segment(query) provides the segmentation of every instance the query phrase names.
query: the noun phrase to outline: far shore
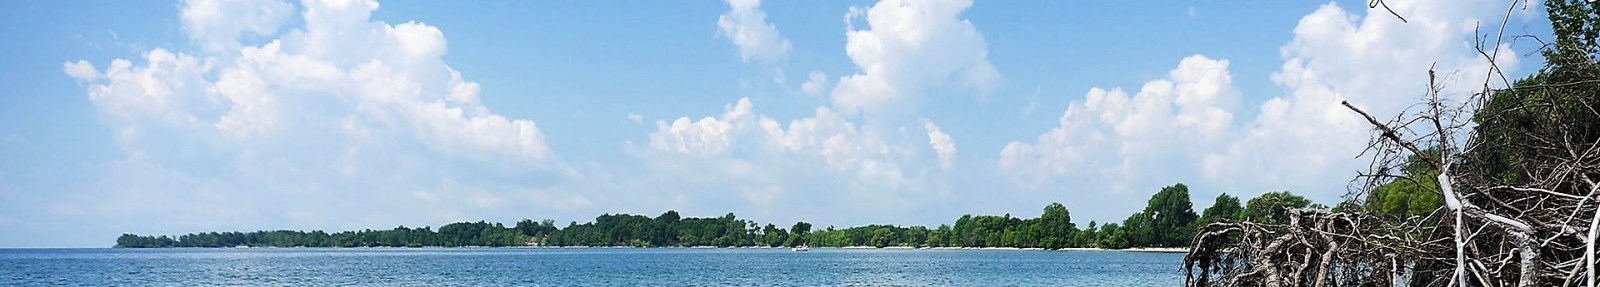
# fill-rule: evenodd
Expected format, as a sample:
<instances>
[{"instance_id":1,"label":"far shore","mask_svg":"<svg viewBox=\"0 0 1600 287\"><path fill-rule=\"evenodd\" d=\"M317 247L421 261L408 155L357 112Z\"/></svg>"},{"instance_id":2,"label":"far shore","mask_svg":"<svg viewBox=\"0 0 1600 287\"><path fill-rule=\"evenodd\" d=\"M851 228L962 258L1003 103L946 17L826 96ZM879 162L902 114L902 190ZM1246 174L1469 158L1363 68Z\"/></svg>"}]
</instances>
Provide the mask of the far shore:
<instances>
[{"instance_id":1,"label":"far shore","mask_svg":"<svg viewBox=\"0 0 1600 287\"><path fill-rule=\"evenodd\" d=\"M870 245L850 245L850 247L811 247L811 249L851 249L855 250L868 249L897 250L1010 250L1010 252L1139 252L1162 253L1189 253L1188 247L1134 247L1134 249L1094 249L1094 247L1069 247L1069 249L1022 249L1022 247L906 247L906 245L899 245L899 247L870 247ZM509 249L789 249L789 247L714 247L714 245L694 245L694 247L584 247L584 245L570 245L570 247L549 247L544 247L509 247Z\"/></svg>"},{"instance_id":2,"label":"far shore","mask_svg":"<svg viewBox=\"0 0 1600 287\"><path fill-rule=\"evenodd\" d=\"M262 249L322 248L349 249L398 249L421 248L496 248L519 249L621 249L644 248L675 249L787 249L791 247L748 246L739 247L697 246L670 246L648 247L624 246L505 246L501 247L485 246L456 246L450 247L442 246L398 247L383 246L367 247L286 247L264 246L236 246L234 247L175 247L153 248L147 249L160 249L173 248L186 249L190 248L207 249L217 248ZM874 249L891 250L974 250L997 251L1102 251L1125 252L1174 253L1187 253L1190 249L1177 247L1146 247L1121 249L1087 248L1080 247L1074 248L1047 249L1043 248L995 247L929 247L895 246L878 247L872 246L846 246L842 247L809 247L813 249L870 250Z\"/></svg>"},{"instance_id":3,"label":"far shore","mask_svg":"<svg viewBox=\"0 0 1600 287\"><path fill-rule=\"evenodd\" d=\"M926 247L892 246L880 248L872 246L847 246L845 247L815 247L813 248L852 249L892 249L911 250L915 249L938 250L986 250L1009 251L1113 251L1136 252L1173 253L1187 253L1189 248L1174 248L1154 247L1119 249L1091 248L1066 248L1056 249L1034 248L1002 247Z\"/></svg>"}]
</instances>

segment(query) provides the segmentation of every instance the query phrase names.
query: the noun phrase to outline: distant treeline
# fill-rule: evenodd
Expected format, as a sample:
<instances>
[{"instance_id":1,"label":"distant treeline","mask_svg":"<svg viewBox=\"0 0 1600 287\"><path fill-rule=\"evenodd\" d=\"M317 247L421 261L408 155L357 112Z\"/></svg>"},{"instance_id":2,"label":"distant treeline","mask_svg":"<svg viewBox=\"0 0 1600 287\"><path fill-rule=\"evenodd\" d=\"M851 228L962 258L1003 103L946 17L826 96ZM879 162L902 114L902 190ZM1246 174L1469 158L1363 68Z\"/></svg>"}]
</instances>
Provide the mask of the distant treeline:
<instances>
[{"instance_id":1,"label":"distant treeline","mask_svg":"<svg viewBox=\"0 0 1600 287\"><path fill-rule=\"evenodd\" d=\"M573 222L559 229L552 220L535 221L524 219L511 226L481 221L450 223L436 229L399 227L388 230L367 230L330 233L319 231L275 231L194 233L175 237L126 234L119 237L115 246L121 248L180 247L319 247L528 246L633 246L637 247L702 246L737 247L762 246L777 247L805 245L827 247L858 246L1066 248L1073 247L1125 248L1134 247L1186 247L1196 227L1215 221L1250 219L1256 222L1272 222L1286 217L1286 209L1312 206L1310 200L1285 192L1266 193L1242 206L1236 197L1221 194L1212 206L1197 215L1192 206L1187 187L1181 183L1163 188L1150 199L1144 210L1131 215L1120 223L1099 224L1092 221L1083 229L1073 223L1066 207L1058 203L1048 204L1038 218L1020 218L1009 215L964 215L953 223L931 228L920 226L871 225L839 229L832 227L816 230L808 222L798 222L786 228L738 218L733 214L708 218L683 218L677 211L668 211L656 217L624 214L605 214L588 223Z\"/></svg>"}]
</instances>

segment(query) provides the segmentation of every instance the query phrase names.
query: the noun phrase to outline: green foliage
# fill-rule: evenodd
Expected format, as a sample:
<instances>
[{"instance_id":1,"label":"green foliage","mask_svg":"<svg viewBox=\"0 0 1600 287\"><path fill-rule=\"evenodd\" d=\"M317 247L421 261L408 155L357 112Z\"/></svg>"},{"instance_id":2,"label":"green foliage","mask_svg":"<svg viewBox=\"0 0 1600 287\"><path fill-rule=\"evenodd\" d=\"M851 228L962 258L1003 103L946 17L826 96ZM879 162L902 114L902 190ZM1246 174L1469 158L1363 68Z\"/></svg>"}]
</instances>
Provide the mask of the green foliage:
<instances>
[{"instance_id":1,"label":"green foliage","mask_svg":"<svg viewBox=\"0 0 1600 287\"><path fill-rule=\"evenodd\" d=\"M1439 172L1418 155L1410 155L1402 168L1402 177L1393 180L1371 191L1365 201L1364 208L1370 212L1395 219L1404 219L1416 216L1426 216L1443 205L1443 199L1437 180ZM1433 158L1438 158L1442 154L1436 146L1423 151Z\"/></svg>"},{"instance_id":2,"label":"green foliage","mask_svg":"<svg viewBox=\"0 0 1600 287\"><path fill-rule=\"evenodd\" d=\"M930 231L928 236L924 241L923 246L941 247L950 245L951 229L949 225L941 224L938 228Z\"/></svg>"},{"instance_id":3,"label":"green foliage","mask_svg":"<svg viewBox=\"0 0 1600 287\"><path fill-rule=\"evenodd\" d=\"M546 219L536 223L529 219L524 219L517 222L515 228L525 236L532 238L542 238L549 235L558 229L554 224L553 220Z\"/></svg>"},{"instance_id":4,"label":"green foliage","mask_svg":"<svg viewBox=\"0 0 1600 287\"><path fill-rule=\"evenodd\" d=\"M1364 207L1375 214L1398 219L1403 219L1415 216L1426 216L1443 205L1443 197L1438 190L1437 171L1428 170L1420 174L1412 175L1408 178L1396 179L1375 189L1369 194Z\"/></svg>"},{"instance_id":5,"label":"green foliage","mask_svg":"<svg viewBox=\"0 0 1600 287\"><path fill-rule=\"evenodd\" d=\"M796 223L790 228L791 234L788 240L788 246L792 247L804 245L808 245L808 238L812 225L802 221Z\"/></svg>"},{"instance_id":6,"label":"green foliage","mask_svg":"<svg viewBox=\"0 0 1600 287\"><path fill-rule=\"evenodd\" d=\"M140 236L133 234L123 234L117 238L115 248L152 248L175 247L178 242L166 236L155 237L151 236Z\"/></svg>"},{"instance_id":7,"label":"green foliage","mask_svg":"<svg viewBox=\"0 0 1600 287\"><path fill-rule=\"evenodd\" d=\"M1148 216L1148 226L1142 226L1138 229L1139 233L1138 241L1134 241L1135 245L1162 247L1186 246L1193 233L1191 224L1199 217L1194 213L1187 186L1181 183L1163 188L1151 197L1143 213ZM1124 223L1126 227L1135 227L1128 223Z\"/></svg>"},{"instance_id":8,"label":"green foliage","mask_svg":"<svg viewBox=\"0 0 1600 287\"><path fill-rule=\"evenodd\" d=\"M1086 244L1072 244L1077 229L1070 219L1070 213L1063 204L1053 203L1045 207L1040 217L1028 219L1018 218L1008 215L963 215L952 225L941 225L933 229L922 226L871 225L844 229L830 228L812 233L810 244L824 247L867 246L883 247L892 246L921 247L1004 247L1053 249L1086 246Z\"/></svg>"},{"instance_id":9,"label":"green foliage","mask_svg":"<svg viewBox=\"0 0 1600 287\"><path fill-rule=\"evenodd\" d=\"M762 230L761 245L772 247L784 246L788 239L788 235L786 231L769 223Z\"/></svg>"},{"instance_id":10,"label":"green foliage","mask_svg":"<svg viewBox=\"0 0 1600 287\"><path fill-rule=\"evenodd\" d=\"M1238 198L1228 194L1224 193L1218 195L1212 206L1205 209L1197 223L1201 225L1217 222L1221 220L1238 221L1243 209Z\"/></svg>"},{"instance_id":11,"label":"green foliage","mask_svg":"<svg viewBox=\"0 0 1600 287\"><path fill-rule=\"evenodd\" d=\"M889 246L897 242L894 229L887 227L879 227L873 231L873 234L870 240L872 246L878 247L880 248Z\"/></svg>"},{"instance_id":12,"label":"green foliage","mask_svg":"<svg viewBox=\"0 0 1600 287\"><path fill-rule=\"evenodd\" d=\"M1151 226L1151 216L1144 212L1136 212L1123 220L1119 229L1120 233L1113 235L1118 237L1121 241L1120 248L1124 248L1135 246L1147 246L1153 242L1152 235L1154 231ZM1108 247L1111 248L1118 248L1120 247Z\"/></svg>"},{"instance_id":13,"label":"green foliage","mask_svg":"<svg viewBox=\"0 0 1600 287\"><path fill-rule=\"evenodd\" d=\"M1193 210L1187 186L1179 183L1161 189L1149 199L1143 211L1132 214L1119 224L1106 224L1097 230L1093 241L1085 237L1084 241L1091 241L1103 248L1154 247L1171 247L1186 246L1193 234L1196 222L1199 218Z\"/></svg>"},{"instance_id":14,"label":"green foliage","mask_svg":"<svg viewBox=\"0 0 1600 287\"><path fill-rule=\"evenodd\" d=\"M1285 224L1288 220L1288 210L1294 208L1306 208L1312 205L1311 201L1301 196L1293 194L1287 191L1280 191L1276 192L1269 192L1249 200L1239 216L1242 220L1265 224Z\"/></svg>"},{"instance_id":15,"label":"green foliage","mask_svg":"<svg viewBox=\"0 0 1600 287\"><path fill-rule=\"evenodd\" d=\"M1037 218L1020 218L1009 215L963 215L952 224L944 224L932 229L921 226L870 225L839 229L832 226L814 231L812 224L800 221L786 229L770 223L763 226L730 213L720 217L685 218L675 211L668 211L654 218L627 214L604 214L587 223L572 222L559 229L552 220L521 220L511 227L479 221L450 223L437 229L398 227L392 230L349 231L331 234L320 231L267 231L187 234L176 238L125 234L117 239L117 247L229 247L239 245L289 247L352 247L375 246L410 247L433 246L631 246L642 247L671 246L766 246L773 247L806 245L824 247L862 246L951 247L1002 247L1054 249L1076 247L1122 248L1151 246L1165 247L1186 245L1198 216L1192 211L1187 186L1177 184L1162 189L1149 199L1149 205L1120 223L1099 224L1092 222L1082 231L1072 221L1070 211L1061 203L1048 203ZM1218 198L1218 204L1207 210L1207 219L1222 214L1240 214L1236 198L1224 195ZM1232 208L1224 203L1231 198Z\"/></svg>"},{"instance_id":16,"label":"green foliage","mask_svg":"<svg viewBox=\"0 0 1600 287\"><path fill-rule=\"evenodd\" d=\"M1127 239L1123 229L1116 223L1109 223L1102 226L1097 232L1098 236L1096 240L1096 244L1099 248L1116 249L1123 249L1131 247L1131 243Z\"/></svg>"},{"instance_id":17,"label":"green foliage","mask_svg":"<svg viewBox=\"0 0 1600 287\"><path fill-rule=\"evenodd\" d=\"M1544 0L1555 38L1549 49L1541 50L1547 63L1539 72L1516 81L1510 89L1495 91L1473 116L1475 147L1462 155L1460 164L1475 167L1475 180L1522 186L1533 181L1526 175L1544 168L1549 163L1562 161L1546 151L1550 143L1591 143L1600 137L1600 115L1594 112L1600 102L1600 86L1593 81L1600 78L1600 70L1594 57L1600 32L1600 3L1572 0ZM1565 152L1553 154L1566 157Z\"/></svg>"},{"instance_id":18,"label":"green foliage","mask_svg":"<svg viewBox=\"0 0 1600 287\"><path fill-rule=\"evenodd\" d=\"M1028 235L1033 238L1039 238L1034 246L1045 248L1059 248L1066 247L1068 242L1076 228L1071 222L1070 212L1061 203L1051 203L1045 207L1040 217L1031 224L1033 232Z\"/></svg>"},{"instance_id":19,"label":"green foliage","mask_svg":"<svg viewBox=\"0 0 1600 287\"><path fill-rule=\"evenodd\" d=\"M1570 0L1550 0L1545 3L1555 39L1553 49L1541 51L1547 62L1547 68L1540 74L1551 74L1558 77L1571 76L1565 72L1592 72L1594 60L1591 56L1596 54L1597 40L1600 40L1600 5L1592 1Z\"/></svg>"},{"instance_id":20,"label":"green foliage","mask_svg":"<svg viewBox=\"0 0 1600 287\"><path fill-rule=\"evenodd\" d=\"M165 236L140 236L132 234L124 234L118 238L116 248L198 247L229 247L240 246L263 247L379 247L464 246L519 246L527 244L529 238L516 228L507 228L500 224L491 224L481 221L476 223L462 222L445 225L437 232L427 228L409 228L402 226L389 230L373 230L349 231L330 234L322 231L305 232L287 230L246 232L212 232L181 235L175 239Z\"/></svg>"},{"instance_id":21,"label":"green foliage","mask_svg":"<svg viewBox=\"0 0 1600 287\"><path fill-rule=\"evenodd\" d=\"M1067 245L1070 247L1085 247L1094 246L1097 234L1097 224L1095 221L1091 221L1087 227L1080 231L1074 231L1072 238Z\"/></svg>"}]
</instances>

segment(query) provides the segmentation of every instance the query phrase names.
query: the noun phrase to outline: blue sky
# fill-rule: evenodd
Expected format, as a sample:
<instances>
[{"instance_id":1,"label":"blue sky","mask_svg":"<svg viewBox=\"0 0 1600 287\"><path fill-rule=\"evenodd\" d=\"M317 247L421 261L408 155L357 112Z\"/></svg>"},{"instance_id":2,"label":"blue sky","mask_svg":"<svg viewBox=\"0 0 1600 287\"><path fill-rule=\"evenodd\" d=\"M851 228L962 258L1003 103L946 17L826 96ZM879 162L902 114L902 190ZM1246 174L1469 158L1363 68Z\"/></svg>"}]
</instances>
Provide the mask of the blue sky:
<instances>
[{"instance_id":1,"label":"blue sky","mask_svg":"<svg viewBox=\"0 0 1600 287\"><path fill-rule=\"evenodd\" d=\"M1245 197L1285 189L1331 204L1347 192L1346 184L1367 162L1357 156L1366 140L1366 126L1336 103L1346 100L1392 116L1422 94L1429 64L1449 76L1448 96L1462 98L1480 85L1489 65L1473 51L1474 28L1498 22L1510 2L1429 0L1390 4L1411 23L1366 8L1366 1L1168 1L1127 3L918 1L760 2L747 0L658 3L609 1L398 2L259 1L115 2L1 2L0 74L0 231L0 246L107 246L118 233L167 234L220 230L390 228L397 225L434 226L461 220L513 221L522 218L586 221L601 213L657 214L671 208L693 217L731 212L766 223L806 220L825 227L874 223L936 225L968 213L1035 216L1048 201L1066 203L1078 222L1118 220L1137 209L1162 185L1188 183L1198 210L1222 192ZM1507 42L1497 63L1515 77L1540 66L1531 42ZM1549 35L1540 4L1514 7L1507 34Z\"/></svg>"}]
</instances>

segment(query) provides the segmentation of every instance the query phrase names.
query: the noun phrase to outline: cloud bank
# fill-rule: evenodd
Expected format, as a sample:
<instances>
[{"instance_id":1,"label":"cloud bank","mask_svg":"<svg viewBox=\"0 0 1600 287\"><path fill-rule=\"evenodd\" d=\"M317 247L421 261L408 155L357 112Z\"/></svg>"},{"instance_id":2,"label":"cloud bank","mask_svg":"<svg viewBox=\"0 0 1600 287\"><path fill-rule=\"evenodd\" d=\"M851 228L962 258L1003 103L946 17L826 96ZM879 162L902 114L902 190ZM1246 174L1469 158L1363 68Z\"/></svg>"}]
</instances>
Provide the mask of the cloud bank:
<instances>
[{"instance_id":1,"label":"cloud bank","mask_svg":"<svg viewBox=\"0 0 1600 287\"><path fill-rule=\"evenodd\" d=\"M82 60L65 63L62 70L86 85L87 94L125 158L104 167L108 171L81 205L73 206L79 215L126 224L157 222L183 223L150 232L295 226L309 228L350 228L495 217L511 219L517 206L568 207L586 202L582 196L541 192L549 177L558 176L564 169L562 160L546 145L544 133L534 121L497 115L479 101L480 87L442 60L448 44L440 29L417 22L390 24L369 19L378 4L372 1L305 1L299 5L278 1L187 1L181 8L182 31L198 52L151 50L137 59L117 59L100 67ZM304 27L279 27L302 19ZM245 42L246 35L265 38Z\"/></svg>"},{"instance_id":2,"label":"cloud bank","mask_svg":"<svg viewBox=\"0 0 1600 287\"><path fill-rule=\"evenodd\" d=\"M1300 20L1278 57L1284 62L1269 80L1235 78L1230 61L1199 54L1175 60L1175 67L1135 88L1102 87L1064 93L1068 106L1051 128L1000 146L977 146L958 122L918 112L925 103L995 96L1006 80L989 59L989 46L978 26L963 16L972 1L885 1L844 11L844 55L853 71L809 73L792 93L813 101L798 115L783 116L759 95L731 97L704 108L722 111L651 119L639 113L626 113L624 122L645 130L620 148L626 158L615 163L566 158L547 144L542 122L499 114L480 100L481 86L443 60L450 47L443 30L422 22L386 23L370 17L379 5L372 1L196 1L184 2L178 17L187 48L152 49L135 58L98 63L72 59L59 70L81 84L122 157L99 166L87 189L12 214L40 214L66 222L100 222L116 232L164 233L268 228L357 229L483 219L508 221L524 217L586 217L603 212L653 213L672 208L697 217L731 212L774 223L801 220L832 224L944 222L954 213L1028 211L1046 201L1063 200L1083 218L1115 218L1142 204L1146 193L1179 180L1195 186L1197 206L1219 191L1247 195L1285 188L1331 202L1356 168L1366 126L1337 103L1347 99L1377 114L1393 114L1421 95L1429 64L1450 75L1450 96L1467 94L1488 67L1470 48L1476 15L1495 15L1495 1L1419 1L1391 4L1410 24L1379 14L1363 16L1328 3ZM713 24L742 62L781 73L795 47L768 19L757 0L731 0ZM1283 93L1270 97L1244 97L1235 82L1271 80ZM1517 53L1504 52L1501 67L1515 66Z\"/></svg>"},{"instance_id":3,"label":"cloud bank","mask_svg":"<svg viewBox=\"0 0 1600 287\"><path fill-rule=\"evenodd\" d=\"M812 72L800 88L804 94L819 95L833 82L828 105L815 107L812 114L785 122L757 112L751 100L744 97L726 106L722 115L658 121L656 131L649 136L649 148L634 152L652 167L647 174L674 174L673 183L713 183L691 189L736 189L725 193L741 193L763 218L822 220L828 222L907 221L941 201L951 201L950 183L936 179L951 169L957 142L931 119L911 117L915 104L924 99L923 92L951 79L963 81L961 87L986 93L999 83L1000 75L987 60L986 42L973 25L959 15L973 4L969 1L884 1L867 8L852 7L845 16L848 26L845 52L860 71L831 82L824 73ZM787 41L749 41L744 37L729 37L744 58L752 47L788 47ZM750 5L735 4L717 23L727 35L731 15L765 15ZM754 29L758 34L776 36L774 29ZM864 19L867 27L857 27L851 21ZM781 45L759 45L755 42L785 43Z\"/></svg>"},{"instance_id":4,"label":"cloud bank","mask_svg":"<svg viewBox=\"0 0 1600 287\"><path fill-rule=\"evenodd\" d=\"M1148 81L1133 95L1120 88L1093 88L1080 100L1074 100L1060 118L1059 125L1030 142L1013 141L1000 151L997 168L1022 187L1047 189L1064 184L1102 186L1115 192L1144 192L1175 181L1186 181L1203 192L1196 201L1223 191L1248 196L1274 190L1293 190L1323 202L1333 202L1345 193L1345 183L1365 164L1358 157L1369 134L1366 123L1339 103L1347 100L1377 115L1393 115L1425 94L1429 66L1435 67L1444 76L1445 94L1459 99L1478 89L1491 65L1474 52L1471 41L1480 15L1493 15L1505 4L1492 1L1410 1L1390 6L1411 22L1405 24L1384 12L1363 17L1330 3L1303 17L1294 29L1294 38L1281 47L1282 66L1271 78L1285 93L1260 103L1253 119L1239 118L1244 113L1226 61L1195 54L1182 60L1165 78ZM1499 67L1514 67L1520 59L1503 45Z\"/></svg>"}]
</instances>

